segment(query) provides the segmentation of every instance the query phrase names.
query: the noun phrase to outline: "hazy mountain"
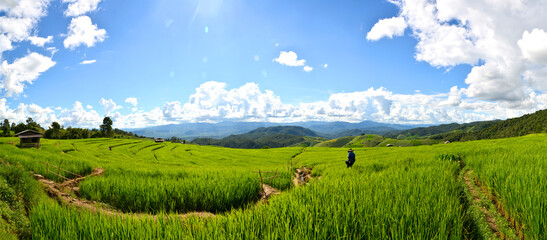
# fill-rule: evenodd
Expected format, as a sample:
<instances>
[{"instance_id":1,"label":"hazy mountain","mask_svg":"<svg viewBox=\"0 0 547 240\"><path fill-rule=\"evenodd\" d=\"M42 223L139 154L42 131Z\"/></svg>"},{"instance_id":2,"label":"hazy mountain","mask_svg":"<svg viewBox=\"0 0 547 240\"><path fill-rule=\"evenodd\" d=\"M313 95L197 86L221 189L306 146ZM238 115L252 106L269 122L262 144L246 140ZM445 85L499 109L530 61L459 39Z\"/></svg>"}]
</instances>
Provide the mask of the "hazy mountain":
<instances>
[{"instance_id":1,"label":"hazy mountain","mask_svg":"<svg viewBox=\"0 0 547 240\"><path fill-rule=\"evenodd\" d=\"M387 124L370 121L366 121L358 123L338 122L324 122L317 121L313 122L283 123L259 122L231 122L209 123L186 123L166 125L151 127L136 129L125 129L141 136L154 137L161 137L168 138L174 136L190 140L200 137L216 138L220 138L236 134L243 134L258 128L265 127L263 128L278 126L297 126L310 129L320 136L329 137L334 134L349 130L362 130L368 133L367 130L377 133L390 130L400 130L426 126L428 125L415 125Z\"/></svg>"}]
</instances>

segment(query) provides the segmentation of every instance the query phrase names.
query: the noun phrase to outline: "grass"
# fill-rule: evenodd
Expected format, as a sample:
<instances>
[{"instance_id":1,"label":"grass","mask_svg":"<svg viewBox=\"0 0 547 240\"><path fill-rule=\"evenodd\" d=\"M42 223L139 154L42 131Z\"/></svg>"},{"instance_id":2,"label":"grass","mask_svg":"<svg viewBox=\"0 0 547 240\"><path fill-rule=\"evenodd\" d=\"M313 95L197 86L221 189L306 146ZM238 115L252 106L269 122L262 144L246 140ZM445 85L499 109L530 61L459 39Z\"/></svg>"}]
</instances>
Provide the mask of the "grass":
<instances>
[{"instance_id":1,"label":"grass","mask_svg":"<svg viewBox=\"0 0 547 240\"><path fill-rule=\"evenodd\" d=\"M544 201L547 193L546 158L542 153L547 145L546 134L513 138L401 148L354 148L358 161L349 169L345 167L346 149L324 147L320 148L239 149L166 143L157 144L150 141L109 139L44 141L42 149L19 149L8 143L13 139L0 139L0 157L14 165L18 162L28 170L42 171L28 155L55 163L61 162L74 171L85 174L97 166L106 169L105 175L87 179L80 184L81 195L89 199L107 203L122 211L157 214L153 216L129 214L114 216L99 212L92 212L65 206L46 200L35 202L29 214L32 239L283 239L488 239L493 236L484 226L480 211L469 203L469 196L461 179L462 161L486 189L485 198L494 196L499 199L500 219L506 214L514 226L506 228L529 239L546 239L547 211ZM254 205L260 190L258 174L252 171L282 171L281 178L274 179L272 185L283 190L283 194L271 198L268 204ZM291 187L292 172L302 165L312 169L311 175L315 177L305 186ZM182 218L175 214L192 211L208 211L218 213L214 218L187 217ZM498 208L492 204L489 209Z\"/></svg>"}]
</instances>

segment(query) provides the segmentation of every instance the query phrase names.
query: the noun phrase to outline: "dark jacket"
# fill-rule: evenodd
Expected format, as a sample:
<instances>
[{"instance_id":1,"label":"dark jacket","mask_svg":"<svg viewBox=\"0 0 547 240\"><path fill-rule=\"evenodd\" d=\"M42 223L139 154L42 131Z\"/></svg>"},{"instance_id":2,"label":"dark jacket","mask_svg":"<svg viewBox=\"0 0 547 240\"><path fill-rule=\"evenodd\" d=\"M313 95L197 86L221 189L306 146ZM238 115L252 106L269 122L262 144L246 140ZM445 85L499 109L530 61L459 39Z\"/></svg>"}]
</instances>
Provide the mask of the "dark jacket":
<instances>
[{"instance_id":1,"label":"dark jacket","mask_svg":"<svg viewBox=\"0 0 547 240\"><path fill-rule=\"evenodd\" d=\"M349 152L348 155L348 160L352 161L353 163L355 160L355 154L353 152Z\"/></svg>"}]
</instances>

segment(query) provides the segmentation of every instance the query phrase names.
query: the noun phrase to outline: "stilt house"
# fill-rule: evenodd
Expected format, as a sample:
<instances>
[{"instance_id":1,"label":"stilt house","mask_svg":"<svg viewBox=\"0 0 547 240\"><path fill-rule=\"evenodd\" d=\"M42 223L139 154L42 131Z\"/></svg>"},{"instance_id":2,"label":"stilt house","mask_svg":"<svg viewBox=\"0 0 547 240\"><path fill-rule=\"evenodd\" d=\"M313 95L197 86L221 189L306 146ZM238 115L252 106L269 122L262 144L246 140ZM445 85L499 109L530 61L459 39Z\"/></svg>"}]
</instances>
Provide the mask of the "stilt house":
<instances>
[{"instance_id":1,"label":"stilt house","mask_svg":"<svg viewBox=\"0 0 547 240\"><path fill-rule=\"evenodd\" d=\"M14 135L20 138L20 146L21 148L26 147L34 147L39 148L40 146L40 140L43 136L41 133L33 130L27 130L20 132Z\"/></svg>"}]
</instances>

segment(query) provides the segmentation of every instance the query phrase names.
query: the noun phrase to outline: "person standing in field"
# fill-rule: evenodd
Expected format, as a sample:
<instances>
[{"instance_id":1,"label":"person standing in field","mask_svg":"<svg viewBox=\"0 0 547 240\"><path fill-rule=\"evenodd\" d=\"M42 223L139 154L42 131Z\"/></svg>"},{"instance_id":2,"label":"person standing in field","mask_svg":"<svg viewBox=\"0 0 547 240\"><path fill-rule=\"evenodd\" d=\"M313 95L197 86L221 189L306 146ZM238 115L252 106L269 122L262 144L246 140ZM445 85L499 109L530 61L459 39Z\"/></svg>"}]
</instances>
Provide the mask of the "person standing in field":
<instances>
[{"instance_id":1,"label":"person standing in field","mask_svg":"<svg viewBox=\"0 0 547 240\"><path fill-rule=\"evenodd\" d=\"M348 168L353 166L352 165L356 162L355 155L352 149L350 148L348 151L348 156L346 162Z\"/></svg>"}]
</instances>

